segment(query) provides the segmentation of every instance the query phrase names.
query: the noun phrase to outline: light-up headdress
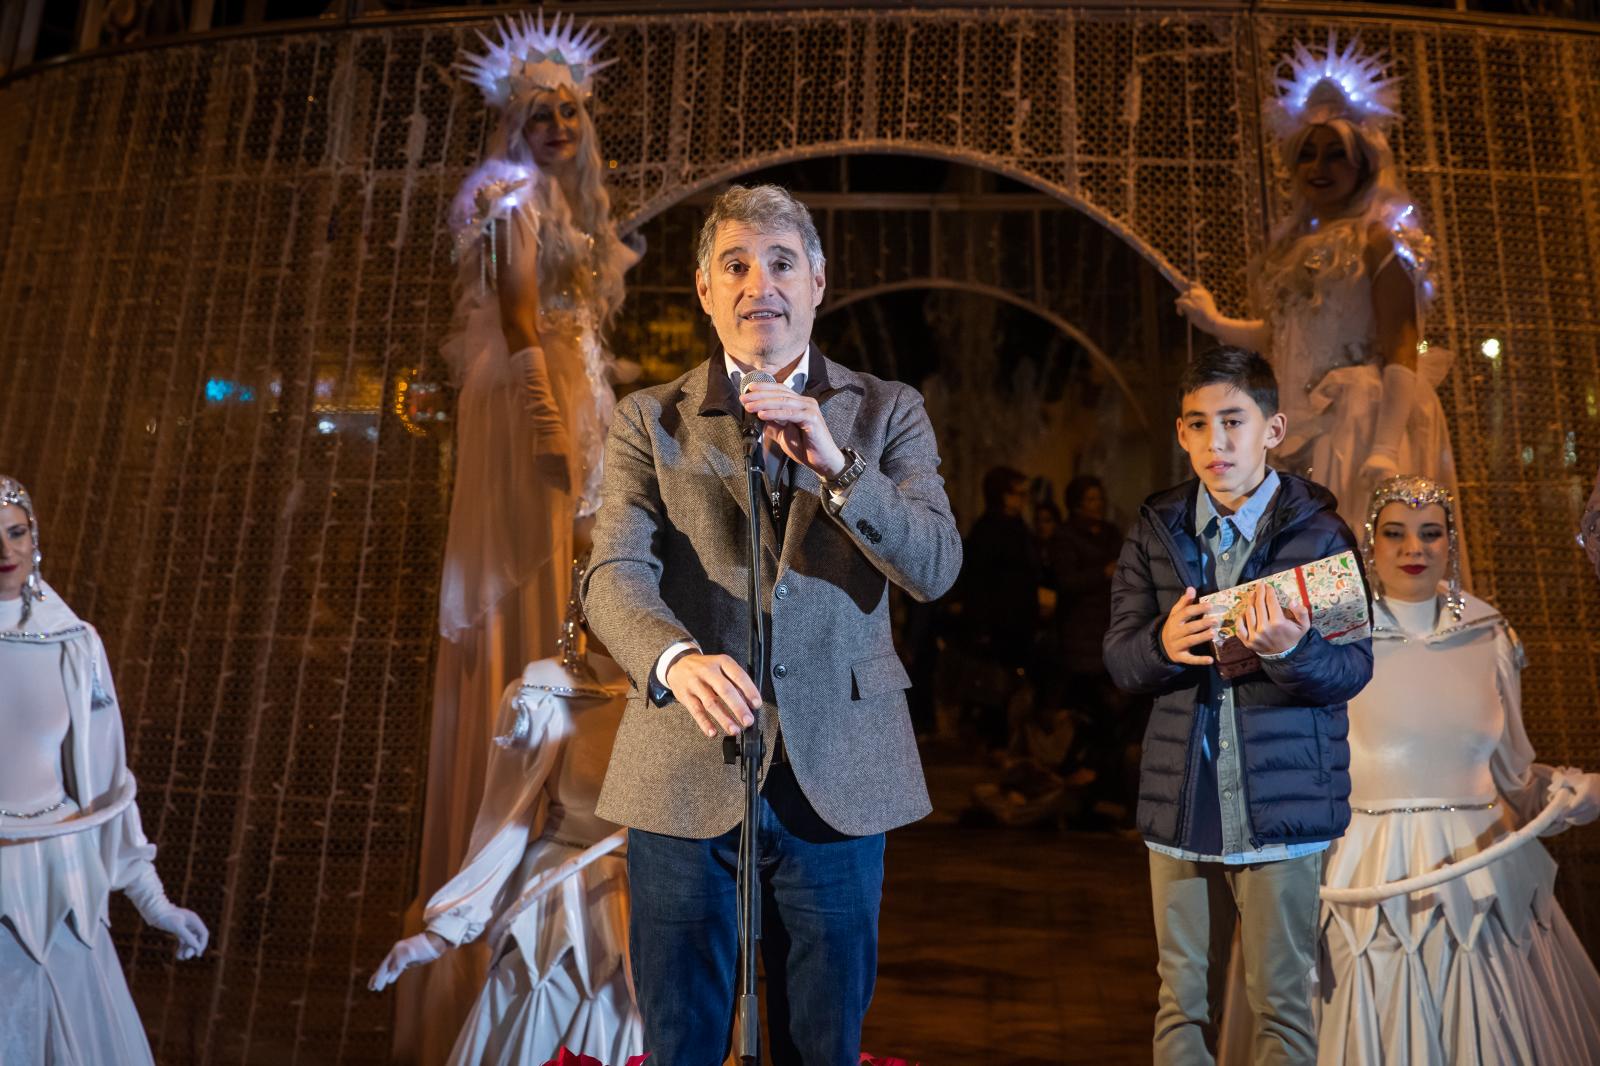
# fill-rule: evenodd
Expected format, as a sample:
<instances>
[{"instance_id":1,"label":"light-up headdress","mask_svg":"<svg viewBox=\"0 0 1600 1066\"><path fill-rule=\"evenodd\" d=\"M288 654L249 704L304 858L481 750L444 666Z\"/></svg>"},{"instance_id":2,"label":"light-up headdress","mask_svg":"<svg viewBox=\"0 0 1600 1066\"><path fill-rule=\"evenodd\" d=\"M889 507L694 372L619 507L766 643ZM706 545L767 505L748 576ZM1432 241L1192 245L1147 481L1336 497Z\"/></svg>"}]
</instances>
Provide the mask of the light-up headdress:
<instances>
[{"instance_id":1,"label":"light-up headdress","mask_svg":"<svg viewBox=\"0 0 1600 1066\"><path fill-rule=\"evenodd\" d=\"M1325 47L1315 51L1299 41L1280 61L1274 83L1279 91L1265 105L1265 122L1285 153L1284 162L1292 169L1301 138L1313 127L1340 121L1349 125L1357 152L1368 169L1364 193L1358 187L1357 204L1362 209L1350 219L1362 223L1379 223L1396 237L1395 252L1410 272L1424 302L1432 298L1433 241L1423 228L1420 215L1397 178L1387 132L1399 117L1401 77L1387 72L1382 54L1362 52L1359 37L1351 37L1341 50L1335 30L1330 30ZM1283 232L1318 229L1318 221L1298 212L1285 219Z\"/></svg>"},{"instance_id":2,"label":"light-up headdress","mask_svg":"<svg viewBox=\"0 0 1600 1066\"><path fill-rule=\"evenodd\" d=\"M502 110L527 101L536 91L569 87L581 98L591 94L593 75L616 60L595 61L607 38L586 25L580 29L570 14L564 22L559 14L547 24L541 8L536 19L525 14L506 18L499 26L500 43L480 32L479 36L489 50L483 56L464 51L456 66L468 80L477 85L490 105Z\"/></svg>"},{"instance_id":3,"label":"light-up headdress","mask_svg":"<svg viewBox=\"0 0 1600 1066\"><path fill-rule=\"evenodd\" d=\"M1336 32L1330 29L1326 47L1318 54L1296 40L1293 53L1283 57L1278 68L1288 67L1287 76L1274 78L1280 93L1267 104L1266 117L1269 128L1281 140L1287 140L1302 129L1341 118L1371 134L1384 134L1399 114L1399 77L1387 73L1381 55L1362 53L1358 36L1350 39L1342 51L1338 48Z\"/></svg>"},{"instance_id":4,"label":"light-up headdress","mask_svg":"<svg viewBox=\"0 0 1600 1066\"><path fill-rule=\"evenodd\" d=\"M1448 543L1448 559L1446 575L1446 604L1456 621L1460 621L1464 607L1464 599L1461 582L1459 537L1454 495L1444 485L1419 475L1404 475L1383 480L1373 492L1366 522L1362 550L1369 581L1381 592L1381 581L1377 573L1374 547L1379 516L1385 505L1398 502L1414 510L1437 503L1445 512Z\"/></svg>"},{"instance_id":5,"label":"light-up headdress","mask_svg":"<svg viewBox=\"0 0 1600 1066\"><path fill-rule=\"evenodd\" d=\"M42 560L37 520L30 495L19 481L4 475L0 475L0 506L16 505L24 512L27 518L33 546L30 572L22 590L22 610L19 627L27 622L33 602L43 600L44 596L40 571Z\"/></svg>"}]
</instances>

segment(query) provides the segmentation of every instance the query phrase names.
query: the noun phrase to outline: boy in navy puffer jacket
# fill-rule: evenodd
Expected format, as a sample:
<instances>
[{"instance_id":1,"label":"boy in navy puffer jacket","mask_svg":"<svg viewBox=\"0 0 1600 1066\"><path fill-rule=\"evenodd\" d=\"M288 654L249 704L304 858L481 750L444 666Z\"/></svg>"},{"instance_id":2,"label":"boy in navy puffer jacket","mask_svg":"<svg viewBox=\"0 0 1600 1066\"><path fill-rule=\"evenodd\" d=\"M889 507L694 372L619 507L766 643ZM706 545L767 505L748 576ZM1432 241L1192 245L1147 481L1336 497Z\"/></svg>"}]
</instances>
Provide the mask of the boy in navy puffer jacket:
<instances>
[{"instance_id":1,"label":"boy in navy puffer jacket","mask_svg":"<svg viewBox=\"0 0 1600 1066\"><path fill-rule=\"evenodd\" d=\"M1346 704L1372 676L1370 641L1333 645L1310 627L1306 612L1262 588L1243 612L1240 638L1261 659L1260 670L1227 681L1220 676L1210 655L1217 616L1197 599L1208 593L1357 547L1328 490L1305 479L1268 468L1267 452L1282 441L1286 426L1272 369L1258 354L1220 347L1198 357L1185 372L1177 434L1199 478L1149 497L1123 547L1113 585L1112 621L1104 641L1105 665L1121 689L1155 698L1142 755L1138 820L1149 851L1161 987L1154 1039L1155 1063L1211 1063L1234 916L1240 919L1242 958L1259 1062L1315 1063L1310 983L1316 954L1322 851L1344 831L1350 818Z\"/></svg>"}]
</instances>

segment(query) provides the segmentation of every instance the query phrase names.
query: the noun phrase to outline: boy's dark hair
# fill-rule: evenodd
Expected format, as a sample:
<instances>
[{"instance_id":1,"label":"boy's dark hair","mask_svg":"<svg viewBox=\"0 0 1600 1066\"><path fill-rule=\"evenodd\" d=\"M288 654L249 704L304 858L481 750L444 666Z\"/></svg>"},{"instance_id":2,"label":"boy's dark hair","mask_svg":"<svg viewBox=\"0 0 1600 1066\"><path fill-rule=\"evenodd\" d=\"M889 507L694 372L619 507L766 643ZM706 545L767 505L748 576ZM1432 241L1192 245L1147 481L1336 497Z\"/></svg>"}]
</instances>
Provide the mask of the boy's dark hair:
<instances>
[{"instance_id":1,"label":"boy's dark hair","mask_svg":"<svg viewBox=\"0 0 1600 1066\"><path fill-rule=\"evenodd\" d=\"M1278 385L1271 364L1260 355L1231 345L1219 345L1203 351L1186 367L1179 384L1180 399L1207 386L1219 384L1230 386L1248 395L1268 419L1279 411Z\"/></svg>"},{"instance_id":2,"label":"boy's dark hair","mask_svg":"<svg viewBox=\"0 0 1600 1066\"><path fill-rule=\"evenodd\" d=\"M1026 475L1011 467L1002 465L990 468L985 474L982 480L982 492L986 509L993 512L1002 511L1004 504L1004 497L1016 484L1026 481Z\"/></svg>"}]
</instances>

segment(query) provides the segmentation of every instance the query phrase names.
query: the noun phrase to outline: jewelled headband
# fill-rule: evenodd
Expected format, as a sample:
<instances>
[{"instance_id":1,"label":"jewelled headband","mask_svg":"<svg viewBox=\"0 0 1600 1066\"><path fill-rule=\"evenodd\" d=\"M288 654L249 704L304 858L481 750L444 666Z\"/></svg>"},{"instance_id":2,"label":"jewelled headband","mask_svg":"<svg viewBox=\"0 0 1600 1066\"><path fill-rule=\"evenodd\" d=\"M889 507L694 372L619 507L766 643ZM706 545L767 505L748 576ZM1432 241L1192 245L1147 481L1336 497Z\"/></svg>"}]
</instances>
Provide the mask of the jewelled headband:
<instances>
[{"instance_id":1,"label":"jewelled headband","mask_svg":"<svg viewBox=\"0 0 1600 1066\"><path fill-rule=\"evenodd\" d=\"M592 92L592 76L616 60L595 61L607 39L587 25L579 28L570 14L564 21L559 14L547 24L542 8L535 19L525 14L504 19L499 25L499 43L482 33L477 34L489 51L481 55L463 51L456 67L466 79L479 87L489 105L502 110L527 101L536 91L568 87L584 98Z\"/></svg>"},{"instance_id":2,"label":"jewelled headband","mask_svg":"<svg viewBox=\"0 0 1600 1066\"><path fill-rule=\"evenodd\" d=\"M1301 129L1341 118L1372 133L1384 133L1399 115L1399 77L1388 74L1381 55L1361 52L1359 37L1352 37L1342 51L1338 48L1336 31L1330 30L1325 48L1318 54L1296 40L1293 52L1283 57L1279 67L1288 66L1287 76L1273 79L1280 93L1267 104L1266 122L1276 137L1286 141Z\"/></svg>"},{"instance_id":3,"label":"jewelled headband","mask_svg":"<svg viewBox=\"0 0 1600 1066\"><path fill-rule=\"evenodd\" d=\"M1446 604L1457 622L1462 618L1464 599L1461 584L1459 538L1454 495L1441 484L1420 475L1405 475L1387 479L1380 483L1373 492L1364 531L1362 551L1369 580L1378 583L1374 548L1379 515L1389 503L1401 503L1414 510L1434 504L1439 505L1445 513L1448 544Z\"/></svg>"},{"instance_id":4,"label":"jewelled headband","mask_svg":"<svg viewBox=\"0 0 1600 1066\"><path fill-rule=\"evenodd\" d=\"M42 561L37 520L30 495L19 481L4 475L0 475L0 506L15 505L23 511L27 518L33 546L30 572L24 585L22 597L22 611L19 627L27 622L31 613L32 602L44 599L40 573Z\"/></svg>"}]
</instances>

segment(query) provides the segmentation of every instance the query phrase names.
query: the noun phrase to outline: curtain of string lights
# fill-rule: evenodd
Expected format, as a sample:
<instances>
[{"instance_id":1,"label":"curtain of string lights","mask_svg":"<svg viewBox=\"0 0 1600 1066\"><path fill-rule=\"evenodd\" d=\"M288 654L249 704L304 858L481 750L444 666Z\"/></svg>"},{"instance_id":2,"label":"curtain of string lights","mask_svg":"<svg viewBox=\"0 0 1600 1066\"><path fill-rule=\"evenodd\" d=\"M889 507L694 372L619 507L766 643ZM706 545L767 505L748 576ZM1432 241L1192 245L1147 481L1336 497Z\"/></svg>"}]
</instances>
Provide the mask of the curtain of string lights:
<instances>
[{"instance_id":1,"label":"curtain of string lights","mask_svg":"<svg viewBox=\"0 0 1600 1066\"><path fill-rule=\"evenodd\" d=\"M463 21L189 42L28 71L0 91L0 465L35 489L48 577L105 636L121 694L141 803L169 892L212 923L214 946L203 962L172 965L167 945L120 909L115 932L162 1062L374 1063L387 1057L390 1001L364 990L412 895L430 691L436 583L450 488L450 427L436 349L450 319L452 270L443 212L487 134L485 109L448 68L476 24ZM936 155L1018 178L1100 222L1174 283L1200 276L1237 311L1248 261L1282 206L1282 177L1258 122L1274 59L1293 39L1325 36L1324 18L1163 8L1159 11L923 11L681 15L617 19L596 109L618 213L640 224L693 193L763 165L848 151ZM1476 586L1515 622L1529 650L1525 715L1542 758L1600 769L1600 596L1572 538L1600 446L1600 170L1600 38L1580 31L1408 20L1335 23L1388 52L1406 81L1397 156L1440 248L1440 292L1426 334L1457 354L1444 399L1452 419ZM1593 946L1599 938L1600 840L1581 832L1555 840L1569 912ZM654 247L639 274L682 283L687 249Z\"/></svg>"}]
</instances>

